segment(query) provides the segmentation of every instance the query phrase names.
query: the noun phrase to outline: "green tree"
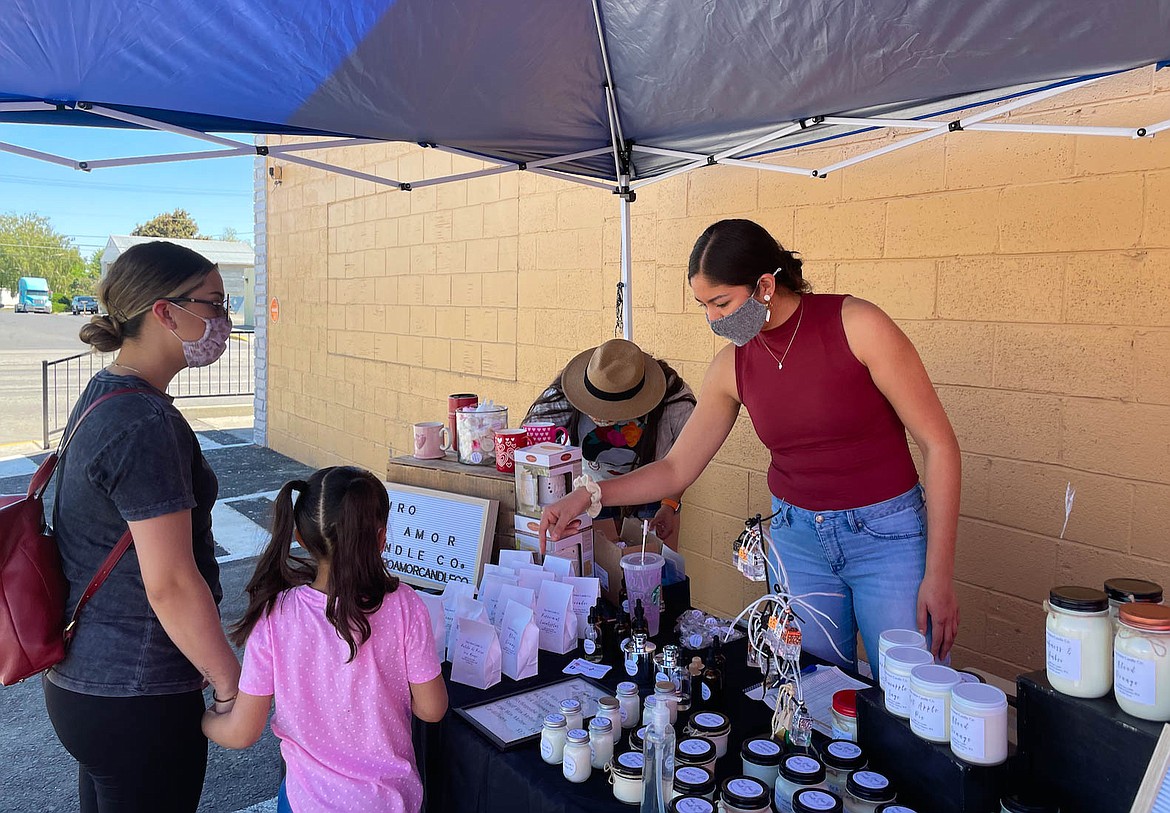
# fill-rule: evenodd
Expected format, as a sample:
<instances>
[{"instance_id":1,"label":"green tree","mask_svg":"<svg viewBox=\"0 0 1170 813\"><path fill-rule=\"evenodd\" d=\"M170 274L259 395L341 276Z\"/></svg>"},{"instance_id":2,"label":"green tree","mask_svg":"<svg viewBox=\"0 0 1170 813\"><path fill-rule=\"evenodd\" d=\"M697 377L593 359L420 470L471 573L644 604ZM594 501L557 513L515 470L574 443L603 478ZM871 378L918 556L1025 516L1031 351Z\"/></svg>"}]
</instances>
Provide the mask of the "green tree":
<instances>
[{"instance_id":1,"label":"green tree","mask_svg":"<svg viewBox=\"0 0 1170 813\"><path fill-rule=\"evenodd\" d=\"M0 287L16 291L18 278L27 276L46 278L53 293L63 294L70 290L72 279L84 275L84 261L70 238L55 231L47 217L30 213L22 214L10 213L0 215Z\"/></svg>"},{"instance_id":2,"label":"green tree","mask_svg":"<svg viewBox=\"0 0 1170 813\"><path fill-rule=\"evenodd\" d=\"M192 216L185 209L177 209L172 212L159 214L144 224L140 224L130 233L134 236L180 239L201 239L198 226Z\"/></svg>"},{"instance_id":3,"label":"green tree","mask_svg":"<svg viewBox=\"0 0 1170 813\"><path fill-rule=\"evenodd\" d=\"M224 228L219 238L220 240L227 241L239 241L238 231L234 228L229 226Z\"/></svg>"}]
</instances>

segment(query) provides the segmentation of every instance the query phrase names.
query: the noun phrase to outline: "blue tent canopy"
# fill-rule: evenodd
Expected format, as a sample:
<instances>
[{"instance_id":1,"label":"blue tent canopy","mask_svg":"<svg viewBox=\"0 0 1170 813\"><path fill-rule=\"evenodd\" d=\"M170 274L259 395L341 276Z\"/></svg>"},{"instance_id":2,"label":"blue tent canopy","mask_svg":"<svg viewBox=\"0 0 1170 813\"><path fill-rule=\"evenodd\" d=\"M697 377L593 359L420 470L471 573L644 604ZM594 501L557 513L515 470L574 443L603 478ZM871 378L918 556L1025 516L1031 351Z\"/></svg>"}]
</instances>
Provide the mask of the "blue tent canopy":
<instances>
[{"instance_id":1,"label":"blue tent canopy","mask_svg":"<svg viewBox=\"0 0 1170 813\"><path fill-rule=\"evenodd\" d=\"M301 0L295 3L261 4L237 0L24 0L0 14L0 121L126 126L78 108L80 102L195 131L342 136L436 144L516 165L608 148L607 152L557 164L557 170L610 182L653 178L757 140L756 153L858 130L863 126L816 119L925 116L1001 97L1003 88L1036 89L1064 81L1136 68L1170 58L1170 0L1135 0L1119 5L1086 0L789 0L606 0L532 3L515 0ZM631 143L658 151L626 153Z\"/></svg>"}]
</instances>

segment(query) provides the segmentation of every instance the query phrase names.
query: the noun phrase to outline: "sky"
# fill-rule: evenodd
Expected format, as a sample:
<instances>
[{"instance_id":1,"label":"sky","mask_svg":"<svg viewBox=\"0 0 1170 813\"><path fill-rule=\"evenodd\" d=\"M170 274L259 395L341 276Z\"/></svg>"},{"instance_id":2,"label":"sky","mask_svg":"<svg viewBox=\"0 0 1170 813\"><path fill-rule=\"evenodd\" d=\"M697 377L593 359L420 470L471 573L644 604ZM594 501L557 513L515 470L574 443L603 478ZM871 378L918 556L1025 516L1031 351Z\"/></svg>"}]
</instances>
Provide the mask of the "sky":
<instances>
[{"instance_id":1,"label":"sky","mask_svg":"<svg viewBox=\"0 0 1170 813\"><path fill-rule=\"evenodd\" d=\"M80 171L0 151L0 213L34 213L48 217L56 231L72 238L85 258L104 246L110 234L126 234L157 214L182 208L191 213L203 234L216 238L228 227L235 229L240 240L253 241L252 183L253 157L238 157ZM148 155L215 149L214 144L168 133L101 128L0 124L0 141L80 160ZM249 143L249 136L228 136Z\"/></svg>"}]
</instances>

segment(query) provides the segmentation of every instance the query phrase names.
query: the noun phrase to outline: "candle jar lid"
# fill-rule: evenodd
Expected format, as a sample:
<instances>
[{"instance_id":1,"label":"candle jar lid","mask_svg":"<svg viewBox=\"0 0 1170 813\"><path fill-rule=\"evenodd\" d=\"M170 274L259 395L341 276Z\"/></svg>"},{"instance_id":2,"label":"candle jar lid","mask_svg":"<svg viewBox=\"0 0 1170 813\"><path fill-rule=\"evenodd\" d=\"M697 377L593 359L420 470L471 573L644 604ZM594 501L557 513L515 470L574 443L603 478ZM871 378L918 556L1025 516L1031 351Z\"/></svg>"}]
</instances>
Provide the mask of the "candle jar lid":
<instances>
[{"instance_id":1,"label":"candle jar lid","mask_svg":"<svg viewBox=\"0 0 1170 813\"><path fill-rule=\"evenodd\" d=\"M730 729L729 717L719 712L704 711L694 715L690 721L690 727L699 732L706 734L720 734Z\"/></svg>"},{"instance_id":2,"label":"candle jar lid","mask_svg":"<svg viewBox=\"0 0 1170 813\"><path fill-rule=\"evenodd\" d=\"M1109 599L1123 603L1127 602L1160 603L1163 599L1163 589L1161 585L1147 580L1128 578L1113 578L1105 581L1104 588Z\"/></svg>"},{"instance_id":3,"label":"candle jar lid","mask_svg":"<svg viewBox=\"0 0 1170 813\"><path fill-rule=\"evenodd\" d=\"M822 751L822 759L825 765L836 770L854 771L865 767L867 761L864 752L858 745L850 740L831 740Z\"/></svg>"},{"instance_id":4,"label":"candle jar lid","mask_svg":"<svg viewBox=\"0 0 1170 813\"><path fill-rule=\"evenodd\" d=\"M735 776L724 781L721 788L721 796L724 803L738 808L755 809L769 805L769 789L762 782L752 777L744 776Z\"/></svg>"},{"instance_id":5,"label":"candle jar lid","mask_svg":"<svg viewBox=\"0 0 1170 813\"><path fill-rule=\"evenodd\" d=\"M684 794L688 793L702 795L713 792L715 786L713 774L703 767L689 765L678 768L675 773L675 789L680 793Z\"/></svg>"},{"instance_id":6,"label":"candle jar lid","mask_svg":"<svg viewBox=\"0 0 1170 813\"><path fill-rule=\"evenodd\" d=\"M783 755L783 748L771 738L761 736L745 740L741 747L741 758L760 766L774 766L778 765Z\"/></svg>"},{"instance_id":7,"label":"candle jar lid","mask_svg":"<svg viewBox=\"0 0 1170 813\"><path fill-rule=\"evenodd\" d=\"M1091 613L1108 611L1108 598L1102 590L1080 586L1061 586L1050 589L1049 604L1054 607L1071 612Z\"/></svg>"},{"instance_id":8,"label":"candle jar lid","mask_svg":"<svg viewBox=\"0 0 1170 813\"><path fill-rule=\"evenodd\" d=\"M655 683L655 693L658 695L671 695L675 693L676 687L672 681L666 680L660 680Z\"/></svg>"},{"instance_id":9,"label":"candle jar lid","mask_svg":"<svg viewBox=\"0 0 1170 813\"><path fill-rule=\"evenodd\" d=\"M613 760L610 768L611 772L621 777L640 781L643 776L644 764L643 753L636 751L630 751L623 753Z\"/></svg>"},{"instance_id":10,"label":"candle jar lid","mask_svg":"<svg viewBox=\"0 0 1170 813\"><path fill-rule=\"evenodd\" d=\"M605 709L610 711L619 709L620 704L616 697L610 696L604 696L599 698L597 702L600 709Z\"/></svg>"},{"instance_id":11,"label":"candle jar lid","mask_svg":"<svg viewBox=\"0 0 1170 813\"><path fill-rule=\"evenodd\" d=\"M581 702L572 698L561 700L559 706L562 714L567 714L576 713L581 711Z\"/></svg>"},{"instance_id":12,"label":"candle jar lid","mask_svg":"<svg viewBox=\"0 0 1170 813\"><path fill-rule=\"evenodd\" d=\"M1119 619L1125 625L1136 629L1157 632L1170 632L1170 607L1159 604L1139 603L1126 603L1121 606L1119 612Z\"/></svg>"},{"instance_id":13,"label":"candle jar lid","mask_svg":"<svg viewBox=\"0 0 1170 813\"><path fill-rule=\"evenodd\" d=\"M1034 800L1014 795L1002 798L1001 803L1001 808L1009 813L1055 813L1058 809L1056 806L1047 804Z\"/></svg>"},{"instance_id":14,"label":"candle jar lid","mask_svg":"<svg viewBox=\"0 0 1170 813\"><path fill-rule=\"evenodd\" d=\"M917 647L897 646L886 651L885 669L892 672L896 666L907 672L918 666L933 663L934 659L932 654L928 651Z\"/></svg>"},{"instance_id":15,"label":"candle jar lid","mask_svg":"<svg viewBox=\"0 0 1170 813\"><path fill-rule=\"evenodd\" d=\"M567 740L572 743L576 743L587 744L589 741L589 736L587 731L583 729L570 729L567 734Z\"/></svg>"},{"instance_id":16,"label":"candle jar lid","mask_svg":"<svg viewBox=\"0 0 1170 813\"><path fill-rule=\"evenodd\" d=\"M888 779L882 774L872 771L861 770L850 774L846 783L847 791L859 800L873 802L888 802L894 800L895 794Z\"/></svg>"},{"instance_id":17,"label":"candle jar lid","mask_svg":"<svg viewBox=\"0 0 1170 813\"><path fill-rule=\"evenodd\" d=\"M827 790L815 789L801 789L792 795L792 806L794 813L841 813L843 809L843 803L839 796Z\"/></svg>"},{"instance_id":18,"label":"candle jar lid","mask_svg":"<svg viewBox=\"0 0 1170 813\"><path fill-rule=\"evenodd\" d=\"M626 681L618 684L617 689L617 696L638 696L638 688L636 683Z\"/></svg>"},{"instance_id":19,"label":"candle jar lid","mask_svg":"<svg viewBox=\"0 0 1170 813\"><path fill-rule=\"evenodd\" d=\"M801 754L787 756L781 763L779 770L781 776L793 784L804 785L813 785L822 783L825 778L825 770L823 764L817 758Z\"/></svg>"},{"instance_id":20,"label":"candle jar lid","mask_svg":"<svg viewBox=\"0 0 1170 813\"><path fill-rule=\"evenodd\" d=\"M645 734L647 730L647 726L641 726L630 733L629 738L630 746L631 750L638 751L640 752L643 748L645 740Z\"/></svg>"},{"instance_id":21,"label":"candle jar lid","mask_svg":"<svg viewBox=\"0 0 1170 813\"><path fill-rule=\"evenodd\" d=\"M956 701L963 705L983 710L993 711L1006 710L1008 704L1006 694L995 686L979 683L961 683L952 688L952 702Z\"/></svg>"},{"instance_id":22,"label":"candle jar lid","mask_svg":"<svg viewBox=\"0 0 1170 813\"><path fill-rule=\"evenodd\" d=\"M565 717L557 712L546 716L544 720L544 727L549 728L565 728L567 723Z\"/></svg>"},{"instance_id":23,"label":"candle jar lid","mask_svg":"<svg viewBox=\"0 0 1170 813\"><path fill-rule=\"evenodd\" d=\"M832 710L843 716L857 718L857 708L856 704L857 690L853 689L848 689L835 692L832 699Z\"/></svg>"},{"instance_id":24,"label":"candle jar lid","mask_svg":"<svg viewBox=\"0 0 1170 813\"><path fill-rule=\"evenodd\" d=\"M612 731L613 723L610 718L598 715L592 718L589 724L589 729L608 733Z\"/></svg>"},{"instance_id":25,"label":"candle jar lid","mask_svg":"<svg viewBox=\"0 0 1170 813\"><path fill-rule=\"evenodd\" d=\"M715 813L716 809L715 804L702 795L690 794L685 794L675 798L667 804L667 813Z\"/></svg>"},{"instance_id":26,"label":"candle jar lid","mask_svg":"<svg viewBox=\"0 0 1170 813\"><path fill-rule=\"evenodd\" d=\"M895 802L879 805L875 810L875 813L918 813L913 809Z\"/></svg>"},{"instance_id":27,"label":"candle jar lid","mask_svg":"<svg viewBox=\"0 0 1170 813\"><path fill-rule=\"evenodd\" d=\"M717 749L714 743L706 738L698 737L693 737L679 741L676 750L676 761L688 764L703 765L716 758Z\"/></svg>"}]
</instances>

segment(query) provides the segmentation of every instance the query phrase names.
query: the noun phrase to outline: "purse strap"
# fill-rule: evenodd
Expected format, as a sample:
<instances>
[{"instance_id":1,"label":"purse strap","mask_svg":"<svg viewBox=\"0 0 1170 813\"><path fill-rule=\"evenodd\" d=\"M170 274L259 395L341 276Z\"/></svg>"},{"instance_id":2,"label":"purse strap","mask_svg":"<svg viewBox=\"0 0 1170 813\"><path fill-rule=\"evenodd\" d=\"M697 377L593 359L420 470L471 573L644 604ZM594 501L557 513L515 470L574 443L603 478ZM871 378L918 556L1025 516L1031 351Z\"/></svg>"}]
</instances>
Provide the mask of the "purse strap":
<instances>
[{"instance_id":1,"label":"purse strap","mask_svg":"<svg viewBox=\"0 0 1170 813\"><path fill-rule=\"evenodd\" d=\"M111 399L122 395L139 393L151 395L156 394L154 390L142 388L121 388L101 396L88 406L78 419L55 453L50 454L38 469L29 488L28 497L42 497L55 472L58 463L84 420L101 404ZM91 579L79 600L63 633L64 640L66 647L71 642L81 611L102 585L133 542L132 534L128 529L120 538Z\"/></svg>"}]
</instances>

